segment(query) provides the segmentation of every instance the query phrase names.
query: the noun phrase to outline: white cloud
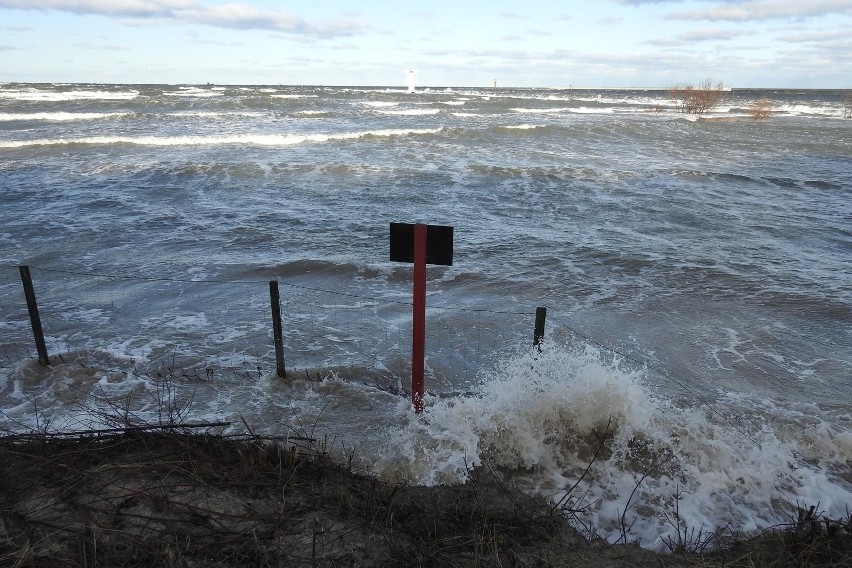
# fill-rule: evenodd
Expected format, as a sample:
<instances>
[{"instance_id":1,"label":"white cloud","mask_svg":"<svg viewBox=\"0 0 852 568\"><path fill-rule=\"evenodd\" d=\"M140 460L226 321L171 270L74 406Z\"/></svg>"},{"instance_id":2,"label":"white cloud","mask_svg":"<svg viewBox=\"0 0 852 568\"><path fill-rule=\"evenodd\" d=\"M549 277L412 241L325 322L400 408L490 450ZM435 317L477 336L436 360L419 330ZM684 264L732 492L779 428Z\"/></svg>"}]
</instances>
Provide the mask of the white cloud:
<instances>
[{"instance_id":1,"label":"white cloud","mask_svg":"<svg viewBox=\"0 0 852 568\"><path fill-rule=\"evenodd\" d=\"M753 33L740 30L705 28L688 31L679 35L678 39L686 42L705 41L729 40L746 35L750 35Z\"/></svg>"},{"instance_id":2,"label":"white cloud","mask_svg":"<svg viewBox=\"0 0 852 568\"><path fill-rule=\"evenodd\" d=\"M807 42L820 43L841 41L848 43L852 43L852 36L849 30L830 30L804 31L797 33L792 33L784 35L778 37L779 40L792 43L798 43Z\"/></svg>"},{"instance_id":3,"label":"white cloud","mask_svg":"<svg viewBox=\"0 0 852 568\"><path fill-rule=\"evenodd\" d=\"M196 0L0 0L0 7L27 10L51 10L67 12L78 14L95 14L113 16L148 17L167 16L175 10L187 8L197 4Z\"/></svg>"},{"instance_id":4,"label":"white cloud","mask_svg":"<svg viewBox=\"0 0 852 568\"><path fill-rule=\"evenodd\" d=\"M130 51L130 48L128 46L115 44L96 44L85 42L87 43L78 43L74 44L74 47L82 49L92 50L99 51Z\"/></svg>"},{"instance_id":5,"label":"white cloud","mask_svg":"<svg viewBox=\"0 0 852 568\"><path fill-rule=\"evenodd\" d=\"M755 21L777 19L800 19L831 15L843 14L852 15L852 0L811 0L807 1L795 0L748 0L739 2L718 3L705 9L676 12L669 15L668 19L691 20L734 21Z\"/></svg>"},{"instance_id":6,"label":"white cloud","mask_svg":"<svg viewBox=\"0 0 852 568\"><path fill-rule=\"evenodd\" d=\"M218 27L257 29L270 29L286 31L306 30L310 26L302 19L288 12L271 12L259 10L251 6L236 4L229 4L218 6L206 6L197 4L191 7L176 9L171 12L170 16L183 22L203 24Z\"/></svg>"},{"instance_id":7,"label":"white cloud","mask_svg":"<svg viewBox=\"0 0 852 568\"><path fill-rule=\"evenodd\" d=\"M623 17L617 16L607 16L599 19L594 22L597 24L603 26L609 26L618 24L623 21Z\"/></svg>"},{"instance_id":8,"label":"white cloud","mask_svg":"<svg viewBox=\"0 0 852 568\"><path fill-rule=\"evenodd\" d=\"M852 37L846 29L838 30L829 30L807 31L782 35L777 38L779 42L783 42L795 49L801 51L807 50L820 54L825 59L830 59L834 62L830 67L836 70L845 68L852 70L852 60L841 55L852 52Z\"/></svg>"},{"instance_id":9,"label":"white cloud","mask_svg":"<svg viewBox=\"0 0 852 568\"><path fill-rule=\"evenodd\" d=\"M233 3L210 7L195 0L0 0L0 8L67 12L82 15L96 15L134 19L159 19L179 23L204 25L225 28L270 30L315 37L333 37L353 35L364 31L370 27L355 19L343 19L318 22L310 22L286 10L261 10L249 5Z\"/></svg>"},{"instance_id":10,"label":"white cloud","mask_svg":"<svg viewBox=\"0 0 852 568\"><path fill-rule=\"evenodd\" d=\"M689 45L701 42L718 41L727 41L749 35L754 35L754 32L740 30L709 28L700 28L684 32L672 38L663 38L645 41L644 43L651 45L664 46Z\"/></svg>"}]
</instances>

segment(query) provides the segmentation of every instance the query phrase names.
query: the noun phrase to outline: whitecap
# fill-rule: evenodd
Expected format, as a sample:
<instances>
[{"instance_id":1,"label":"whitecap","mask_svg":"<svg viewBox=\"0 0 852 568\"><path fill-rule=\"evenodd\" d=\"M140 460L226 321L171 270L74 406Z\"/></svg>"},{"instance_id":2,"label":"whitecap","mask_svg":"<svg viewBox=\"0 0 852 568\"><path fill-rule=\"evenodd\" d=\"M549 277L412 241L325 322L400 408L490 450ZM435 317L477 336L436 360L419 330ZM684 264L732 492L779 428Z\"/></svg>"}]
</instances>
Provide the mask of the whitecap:
<instances>
[{"instance_id":1,"label":"whitecap","mask_svg":"<svg viewBox=\"0 0 852 568\"><path fill-rule=\"evenodd\" d=\"M78 144L87 145L112 145L127 144L149 146L198 146L229 145L288 146L311 142L315 143L344 140L353 140L368 137L387 137L438 133L441 129L387 129L329 134L239 134L223 136L179 136L169 137L147 136L130 137L124 136L109 136L77 138L23 140L13 141L0 141L0 148L18 148L35 146L66 145Z\"/></svg>"},{"instance_id":2,"label":"whitecap","mask_svg":"<svg viewBox=\"0 0 852 568\"><path fill-rule=\"evenodd\" d=\"M94 120L127 116L131 113L117 112L112 113L68 112L40 112L38 113L0 113L0 122L5 121L53 121L62 122L73 121Z\"/></svg>"}]
</instances>

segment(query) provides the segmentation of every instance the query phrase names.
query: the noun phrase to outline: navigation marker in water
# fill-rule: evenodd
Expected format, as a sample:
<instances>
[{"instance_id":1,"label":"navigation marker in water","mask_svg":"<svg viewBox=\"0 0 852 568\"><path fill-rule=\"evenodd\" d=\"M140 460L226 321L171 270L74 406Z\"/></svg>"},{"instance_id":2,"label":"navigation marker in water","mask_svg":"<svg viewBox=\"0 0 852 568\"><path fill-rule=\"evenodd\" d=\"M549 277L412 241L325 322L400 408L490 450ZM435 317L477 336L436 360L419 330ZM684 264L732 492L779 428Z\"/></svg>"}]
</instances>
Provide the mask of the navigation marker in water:
<instances>
[{"instance_id":1,"label":"navigation marker in water","mask_svg":"<svg viewBox=\"0 0 852 568\"><path fill-rule=\"evenodd\" d=\"M390 261L414 263L412 338L412 380L411 391L412 401L417 415L423 411L425 341L425 306L426 264L452 265L453 257L453 227L420 224L390 223Z\"/></svg>"},{"instance_id":2,"label":"navigation marker in water","mask_svg":"<svg viewBox=\"0 0 852 568\"><path fill-rule=\"evenodd\" d=\"M415 93L415 80L416 78L415 71L409 70L407 74L408 93Z\"/></svg>"}]
</instances>

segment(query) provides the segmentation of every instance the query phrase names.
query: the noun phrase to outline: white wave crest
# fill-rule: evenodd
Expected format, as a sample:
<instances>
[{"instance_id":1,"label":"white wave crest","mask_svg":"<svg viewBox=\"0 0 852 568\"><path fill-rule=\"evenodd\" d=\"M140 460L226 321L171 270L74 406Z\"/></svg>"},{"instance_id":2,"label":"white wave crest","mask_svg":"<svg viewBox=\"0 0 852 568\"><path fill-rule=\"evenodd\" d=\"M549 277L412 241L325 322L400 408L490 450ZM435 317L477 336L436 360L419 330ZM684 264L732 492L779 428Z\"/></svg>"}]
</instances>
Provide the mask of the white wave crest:
<instances>
[{"instance_id":1,"label":"white wave crest","mask_svg":"<svg viewBox=\"0 0 852 568\"><path fill-rule=\"evenodd\" d=\"M67 112L41 112L37 113L0 113L0 122L5 121L55 121L60 122L75 121L94 120L127 116L132 113L115 112L117 113L91 113L81 112L77 113Z\"/></svg>"},{"instance_id":2,"label":"white wave crest","mask_svg":"<svg viewBox=\"0 0 852 568\"><path fill-rule=\"evenodd\" d=\"M207 98L223 96L224 92L221 90L209 90L194 88L183 88L177 92L164 92L163 96L184 97Z\"/></svg>"},{"instance_id":3,"label":"white wave crest","mask_svg":"<svg viewBox=\"0 0 852 568\"><path fill-rule=\"evenodd\" d=\"M382 114L390 115L407 116L415 116L436 115L441 111L438 109L408 109L406 110L388 110L378 111Z\"/></svg>"},{"instance_id":4,"label":"white wave crest","mask_svg":"<svg viewBox=\"0 0 852 568\"><path fill-rule=\"evenodd\" d=\"M178 117L207 118L217 118L238 116L243 117L260 117L266 115L267 113L256 111L177 111L168 114L167 116Z\"/></svg>"},{"instance_id":5,"label":"white wave crest","mask_svg":"<svg viewBox=\"0 0 852 568\"><path fill-rule=\"evenodd\" d=\"M137 91L124 91L120 92L110 91L87 91L83 90L77 91L58 92L52 91L45 91L37 89L25 89L8 91L0 90L0 97L5 98L23 101L54 102L78 100L130 100L135 98L139 95Z\"/></svg>"},{"instance_id":6,"label":"white wave crest","mask_svg":"<svg viewBox=\"0 0 852 568\"><path fill-rule=\"evenodd\" d=\"M575 109L567 107L555 107L553 108L512 108L511 110L518 113L537 114L552 114L570 112Z\"/></svg>"},{"instance_id":7,"label":"white wave crest","mask_svg":"<svg viewBox=\"0 0 852 568\"><path fill-rule=\"evenodd\" d=\"M612 114L615 110L612 108L606 108L584 107L579 107L575 108L572 108L568 111L572 113L585 114Z\"/></svg>"},{"instance_id":8,"label":"white wave crest","mask_svg":"<svg viewBox=\"0 0 852 568\"><path fill-rule=\"evenodd\" d=\"M113 136L93 137L74 139L46 139L11 141L0 141L0 148L18 148L34 146L65 145L79 144L84 145L109 145L128 144L148 146L203 146L230 145L279 146L288 146L312 142L316 143L323 142L358 139L368 137L387 137L438 133L442 129L384 129L382 130L330 134L286 134L266 135L254 134L219 136L187 136L167 137L145 136L133 137Z\"/></svg>"}]
</instances>

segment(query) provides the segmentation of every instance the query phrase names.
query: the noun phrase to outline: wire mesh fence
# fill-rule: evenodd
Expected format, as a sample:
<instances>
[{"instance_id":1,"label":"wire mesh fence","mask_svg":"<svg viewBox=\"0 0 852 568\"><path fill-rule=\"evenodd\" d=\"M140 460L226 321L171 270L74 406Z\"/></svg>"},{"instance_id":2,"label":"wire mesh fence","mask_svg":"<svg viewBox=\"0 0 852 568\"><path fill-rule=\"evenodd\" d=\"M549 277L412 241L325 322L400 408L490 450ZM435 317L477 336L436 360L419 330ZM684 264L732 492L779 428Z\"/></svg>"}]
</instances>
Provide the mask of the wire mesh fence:
<instances>
[{"instance_id":1,"label":"wire mesh fence","mask_svg":"<svg viewBox=\"0 0 852 568\"><path fill-rule=\"evenodd\" d=\"M98 365L156 367L165 364L198 373L274 374L276 363L268 281L192 280L87 273L34 267L31 271L49 356L62 359L73 353ZM284 353L288 375L313 376L334 373L342 377L371 380L391 388L401 388L400 379L410 373L412 304L395 298L379 298L279 281ZM427 303L426 372L431 390L449 390L474 377L483 364L522 346L532 344L534 312L492 310L453 305L441 298ZM2 318L4 364L37 356L18 267L0 267L0 311Z\"/></svg>"},{"instance_id":2,"label":"wire mesh fence","mask_svg":"<svg viewBox=\"0 0 852 568\"><path fill-rule=\"evenodd\" d=\"M198 280L87 273L36 267L31 272L50 360L109 372L105 375L159 373L159 368L186 378L231 378L238 381L272 375L277 371L269 280ZM412 351L412 303L396 295L376 297L279 281L286 376L316 379L331 377L362 381L396 393L408 392ZM535 310L512 311L469 306L439 294L427 301L425 376L428 392L443 397L475 390L479 378L499 361L533 347ZM642 371L647 385L671 398L707 406L722 419L736 427L715 402L716 390L706 377L675 377L659 362L624 345L591 336L563 314L551 314L547 332L551 342L579 349L590 347L614 366L625 365ZM0 265L0 374L22 365L39 365L19 268Z\"/></svg>"}]
</instances>

